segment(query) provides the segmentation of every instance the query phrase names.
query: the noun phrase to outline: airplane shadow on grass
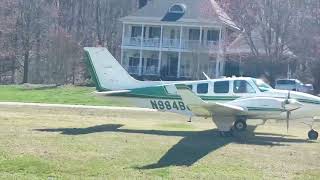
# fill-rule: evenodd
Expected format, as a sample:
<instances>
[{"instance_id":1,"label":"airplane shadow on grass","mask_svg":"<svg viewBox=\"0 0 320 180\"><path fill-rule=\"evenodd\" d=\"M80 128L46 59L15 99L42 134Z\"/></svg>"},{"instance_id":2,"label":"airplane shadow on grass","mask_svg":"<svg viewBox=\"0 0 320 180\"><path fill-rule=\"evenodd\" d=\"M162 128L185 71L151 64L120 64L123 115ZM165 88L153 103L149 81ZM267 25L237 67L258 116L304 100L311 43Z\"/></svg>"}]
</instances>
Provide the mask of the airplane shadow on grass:
<instances>
[{"instance_id":1,"label":"airplane shadow on grass","mask_svg":"<svg viewBox=\"0 0 320 180\"><path fill-rule=\"evenodd\" d=\"M65 135L82 135L94 133L110 132L114 132L134 134L138 134L157 135L164 136L183 137L180 141L167 151L165 155L163 155L157 163L152 164L137 168L139 169L153 169L171 166L190 166L211 152L231 143L242 144L247 144L267 146L286 146L290 143L306 143L311 141L300 139L296 139L292 137L287 138L280 134L264 133L253 133L256 127L254 126L248 126L247 132L241 133L240 136L225 138L220 137L217 129L201 131L173 131L151 130L144 130L124 129L122 124L108 124L106 125L101 125L85 128L68 128L46 129L36 129L36 131L47 132L60 132Z\"/></svg>"}]
</instances>

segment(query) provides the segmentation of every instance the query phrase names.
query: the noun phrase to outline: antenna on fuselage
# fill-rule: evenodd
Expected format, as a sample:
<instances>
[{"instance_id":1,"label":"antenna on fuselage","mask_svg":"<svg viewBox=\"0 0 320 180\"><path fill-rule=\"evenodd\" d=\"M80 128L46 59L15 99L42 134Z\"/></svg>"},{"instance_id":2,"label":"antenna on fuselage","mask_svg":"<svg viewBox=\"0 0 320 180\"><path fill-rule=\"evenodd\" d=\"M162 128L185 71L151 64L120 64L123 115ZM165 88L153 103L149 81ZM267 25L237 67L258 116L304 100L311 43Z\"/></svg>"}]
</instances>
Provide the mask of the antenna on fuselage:
<instances>
[{"instance_id":1,"label":"antenna on fuselage","mask_svg":"<svg viewBox=\"0 0 320 180\"><path fill-rule=\"evenodd\" d=\"M212 79L204 72L203 73L203 74L207 79L208 80Z\"/></svg>"}]
</instances>

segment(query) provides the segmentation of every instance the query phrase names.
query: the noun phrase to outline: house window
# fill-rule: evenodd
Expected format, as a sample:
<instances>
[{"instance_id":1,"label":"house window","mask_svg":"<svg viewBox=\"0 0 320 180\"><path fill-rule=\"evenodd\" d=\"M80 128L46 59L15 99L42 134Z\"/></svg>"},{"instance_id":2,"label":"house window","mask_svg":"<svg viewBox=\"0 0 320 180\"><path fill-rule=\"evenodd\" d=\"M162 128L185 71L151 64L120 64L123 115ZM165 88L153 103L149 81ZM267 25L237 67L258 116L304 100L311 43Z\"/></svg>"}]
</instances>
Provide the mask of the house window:
<instances>
[{"instance_id":1,"label":"house window","mask_svg":"<svg viewBox=\"0 0 320 180\"><path fill-rule=\"evenodd\" d=\"M207 40L210 41L219 41L219 35L220 35L219 31L213 30L208 30L207 35Z\"/></svg>"},{"instance_id":2,"label":"house window","mask_svg":"<svg viewBox=\"0 0 320 180\"><path fill-rule=\"evenodd\" d=\"M131 33L131 37L141 37L141 35L142 27L140 26L133 26L132 29Z\"/></svg>"},{"instance_id":3,"label":"house window","mask_svg":"<svg viewBox=\"0 0 320 180\"><path fill-rule=\"evenodd\" d=\"M148 0L139 0L139 8L141 8L145 6L147 4Z\"/></svg>"},{"instance_id":4,"label":"house window","mask_svg":"<svg viewBox=\"0 0 320 180\"><path fill-rule=\"evenodd\" d=\"M256 92L252 86L246 81L242 80L236 80L234 81L234 85L233 89L234 93L256 93Z\"/></svg>"},{"instance_id":5,"label":"house window","mask_svg":"<svg viewBox=\"0 0 320 180\"><path fill-rule=\"evenodd\" d=\"M182 74L179 74L183 77L191 77L191 60L189 59L185 59L181 61L181 66L180 73Z\"/></svg>"},{"instance_id":6,"label":"house window","mask_svg":"<svg viewBox=\"0 0 320 180\"><path fill-rule=\"evenodd\" d=\"M142 26L132 26L131 36L132 38L141 37L142 30ZM144 27L144 36L143 34L144 38L146 34L146 27Z\"/></svg>"},{"instance_id":7,"label":"house window","mask_svg":"<svg viewBox=\"0 0 320 180\"><path fill-rule=\"evenodd\" d=\"M129 66L132 67L138 67L139 65L140 58L132 57L130 57L129 60Z\"/></svg>"},{"instance_id":8,"label":"house window","mask_svg":"<svg viewBox=\"0 0 320 180\"><path fill-rule=\"evenodd\" d=\"M173 13L184 14L186 9L186 5L184 4L174 4L174 5L170 7L169 12L169 13Z\"/></svg>"},{"instance_id":9,"label":"house window","mask_svg":"<svg viewBox=\"0 0 320 180\"><path fill-rule=\"evenodd\" d=\"M158 70L158 65L159 61L158 59L148 58L147 57L146 70L145 74L152 75L153 75L157 74Z\"/></svg>"},{"instance_id":10,"label":"house window","mask_svg":"<svg viewBox=\"0 0 320 180\"><path fill-rule=\"evenodd\" d=\"M189 40L200 40L200 29L189 29Z\"/></svg>"},{"instance_id":11,"label":"house window","mask_svg":"<svg viewBox=\"0 0 320 180\"><path fill-rule=\"evenodd\" d=\"M200 94L207 94L208 92L208 83L201 83L203 84L198 84L197 87L197 93Z\"/></svg>"},{"instance_id":12,"label":"house window","mask_svg":"<svg viewBox=\"0 0 320 180\"><path fill-rule=\"evenodd\" d=\"M157 27L150 27L149 30L149 38L160 38L161 32L161 28Z\"/></svg>"},{"instance_id":13,"label":"house window","mask_svg":"<svg viewBox=\"0 0 320 180\"><path fill-rule=\"evenodd\" d=\"M219 82L215 82L214 85L214 93L218 93L216 94L223 93L228 93L229 91L229 81L217 81Z\"/></svg>"}]
</instances>

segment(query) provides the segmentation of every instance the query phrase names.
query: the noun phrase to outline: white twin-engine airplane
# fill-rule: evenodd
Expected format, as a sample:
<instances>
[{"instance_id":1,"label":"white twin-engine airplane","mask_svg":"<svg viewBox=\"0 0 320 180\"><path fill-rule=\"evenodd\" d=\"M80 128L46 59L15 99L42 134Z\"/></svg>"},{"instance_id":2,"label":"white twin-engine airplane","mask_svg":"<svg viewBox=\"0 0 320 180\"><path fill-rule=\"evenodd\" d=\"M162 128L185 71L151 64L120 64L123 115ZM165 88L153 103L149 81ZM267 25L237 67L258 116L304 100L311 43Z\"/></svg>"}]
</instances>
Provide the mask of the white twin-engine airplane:
<instances>
[{"instance_id":1,"label":"white twin-engine airplane","mask_svg":"<svg viewBox=\"0 0 320 180\"><path fill-rule=\"evenodd\" d=\"M316 116L320 116L320 97L298 92L290 92L282 90L275 90L263 81L258 79L245 77L233 78L211 79L196 81L182 81L178 82L154 81L139 81L130 76L106 48L96 47L85 48L86 56L91 74L96 84L97 94L101 96L112 96L123 97L128 102L135 106L139 107L155 109L161 111L167 111L186 115L190 117L197 116L211 118L218 128L222 136L228 136L232 135L233 130L240 131L244 131L247 126L246 121L249 119L262 119L264 122L269 119L286 120L287 128L291 119L307 119L311 130L307 133L310 140L316 140L318 137L318 132L313 129L313 124Z\"/></svg>"}]
</instances>

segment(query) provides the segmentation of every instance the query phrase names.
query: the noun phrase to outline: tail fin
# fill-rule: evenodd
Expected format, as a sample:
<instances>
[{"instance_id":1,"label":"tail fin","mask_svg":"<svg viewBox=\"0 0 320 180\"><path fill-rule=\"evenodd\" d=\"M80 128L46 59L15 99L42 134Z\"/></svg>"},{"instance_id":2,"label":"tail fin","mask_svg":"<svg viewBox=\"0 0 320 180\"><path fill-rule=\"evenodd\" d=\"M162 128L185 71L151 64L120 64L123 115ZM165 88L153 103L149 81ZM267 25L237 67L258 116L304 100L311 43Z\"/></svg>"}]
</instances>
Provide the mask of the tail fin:
<instances>
[{"instance_id":1,"label":"tail fin","mask_svg":"<svg viewBox=\"0 0 320 180\"><path fill-rule=\"evenodd\" d=\"M113 90L111 91L129 89L138 86L139 82L128 74L128 73L119 63L106 48L100 47L86 47L84 49L86 53L86 57L88 66L92 77L96 84L97 91L102 91Z\"/></svg>"}]
</instances>

